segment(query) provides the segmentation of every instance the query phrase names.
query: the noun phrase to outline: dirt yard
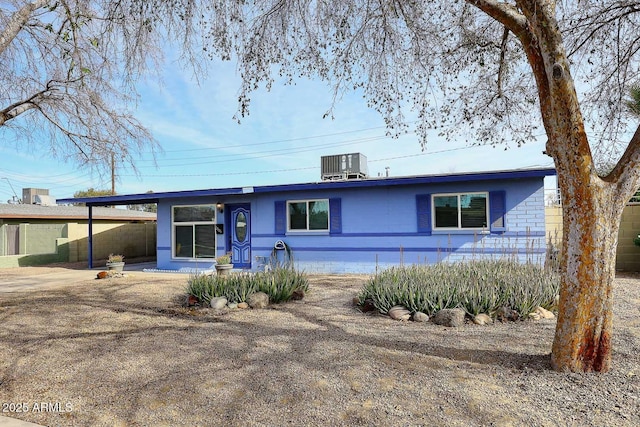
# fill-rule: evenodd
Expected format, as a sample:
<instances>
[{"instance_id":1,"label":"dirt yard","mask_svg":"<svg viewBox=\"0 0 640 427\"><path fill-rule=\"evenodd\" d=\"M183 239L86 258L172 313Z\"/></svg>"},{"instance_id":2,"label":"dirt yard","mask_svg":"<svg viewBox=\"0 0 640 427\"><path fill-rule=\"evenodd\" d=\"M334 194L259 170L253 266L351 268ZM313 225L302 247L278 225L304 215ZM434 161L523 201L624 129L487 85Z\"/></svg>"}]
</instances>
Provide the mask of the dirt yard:
<instances>
[{"instance_id":1,"label":"dirt yard","mask_svg":"<svg viewBox=\"0 0 640 427\"><path fill-rule=\"evenodd\" d=\"M118 279L94 280L95 272L78 272L79 279L49 287L2 290L26 275L45 272L45 268L0 270L0 415L52 426L189 426L204 425L271 426L278 425L495 426L640 426L640 278L629 276L619 277L616 283L614 362L611 373L583 375L557 373L549 370L549 356L555 324L552 320L447 328L428 323L398 322L382 316L362 314L350 305L366 278L362 276L311 276L310 291L305 299L260 310L236 310L220 315L210 310L190 310L183 307L186 276L133 273Z\"/></svg>"}]
</instances>

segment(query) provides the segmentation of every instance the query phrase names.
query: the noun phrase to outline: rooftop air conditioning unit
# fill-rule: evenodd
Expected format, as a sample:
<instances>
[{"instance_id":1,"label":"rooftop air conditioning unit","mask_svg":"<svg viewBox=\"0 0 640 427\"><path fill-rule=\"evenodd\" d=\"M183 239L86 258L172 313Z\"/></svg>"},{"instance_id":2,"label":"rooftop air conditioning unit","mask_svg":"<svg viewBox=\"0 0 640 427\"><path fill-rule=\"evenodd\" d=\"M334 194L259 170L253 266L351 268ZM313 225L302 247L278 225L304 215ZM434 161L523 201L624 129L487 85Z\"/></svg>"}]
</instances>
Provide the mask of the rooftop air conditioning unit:
<instances>
[{"instance_id":1,"label":"rooftop air conditioning unit","mask_svg":"<svg viewBox=\"0 0 640 427\"><path fill-rule=\"evenodd\" d=\"M55 206L57 205L56 200L55 198L49 195L35 195L34 198L35 204L45 206Z\"/></svg>"},{"instance_id":2,"label":"rooftop air conditioning unit","mask_svg":"<svg viewBox=\"0 0 640 427\"><path fill-rule=\"evenodd\" d=\"M22 193L22 203L29 204L36 204L36 196L40 195L41 196L49 196L49 189L29 188L23 188Z\"/></svg>"},{"instance_id":3,"label":"rooftop air conditioning unit","mask_svg":"<svg viewBox=\"0 0 640 427\"><path fill-rule=\"evenodd\" d=\"M324 156L321 157L321 180L336 180L359 179L367 178L368 176L367 161L366 156L360 153L352 153L348 154L344 154Z\"/></svg>"}]
</instances>

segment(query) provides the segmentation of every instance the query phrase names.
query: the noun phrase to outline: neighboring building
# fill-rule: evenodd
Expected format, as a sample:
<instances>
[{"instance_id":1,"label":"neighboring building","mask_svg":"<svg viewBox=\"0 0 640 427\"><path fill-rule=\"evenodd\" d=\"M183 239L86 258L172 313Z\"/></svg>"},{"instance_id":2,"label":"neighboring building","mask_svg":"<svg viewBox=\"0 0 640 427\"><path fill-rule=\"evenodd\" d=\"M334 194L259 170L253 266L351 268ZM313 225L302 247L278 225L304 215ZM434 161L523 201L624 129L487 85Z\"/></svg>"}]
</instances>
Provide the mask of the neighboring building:
<instances>
[{"instance_id":1,"label":"neighboring building","mask_svg":"<svg viewBox=\"0 0 640 427\"><path fill-rule=\"evenodd\" d=\"M486 257L515 257L522 261L544 262L545 247L544 176L555 175L555 169L526 169L503 171L398 177L364 178L346 171L344 180L332 175L330 180L311 183L137 194L60 200L64 203L81 202L89 206L126 205L138 203L158 203L157 267L164 270L209 269L215 264L215 257L228 252L232 253L234 268L260 270L274 253L282 261L290 250L296 267L307 272L338 273L373 273L378 269L400 264L429 263Z\"/></svg>"},{"instance_id":2,"label":"neighboring building","mask_svg":"<svg viewBox=\"0 0 640 427\"><path fill-rule=\"evenodd\" d=\"M25 222L34 223L63 223L71 221L83 221L87 224L88 214L88 207L82 206L51 205L29 204L0 204L0 224L21 223ZM116 209L103 207L93 208L93 216L94 220L135 222L136 221L156 221L156 214L146 212L122 209Z\"/></svg>"},{"instance_id":3,"label":"neighboring building","mask_svg":"<svg viewBox=\"0 0 640 427\"><path fill-rule=\"evenodd\" d=\"M30 204L0 204L0 267L9 267L44 264L55 262L67 262L86 261L88 256L88 225L89 207ZM94 238L94 259L105 259L109 253L125 253L126 257L154 256L156 244L156 214L112 208L93 208L92 231ZM47 194L39 194L35 197L45 197Z\"/></svg>"}]
</instances>

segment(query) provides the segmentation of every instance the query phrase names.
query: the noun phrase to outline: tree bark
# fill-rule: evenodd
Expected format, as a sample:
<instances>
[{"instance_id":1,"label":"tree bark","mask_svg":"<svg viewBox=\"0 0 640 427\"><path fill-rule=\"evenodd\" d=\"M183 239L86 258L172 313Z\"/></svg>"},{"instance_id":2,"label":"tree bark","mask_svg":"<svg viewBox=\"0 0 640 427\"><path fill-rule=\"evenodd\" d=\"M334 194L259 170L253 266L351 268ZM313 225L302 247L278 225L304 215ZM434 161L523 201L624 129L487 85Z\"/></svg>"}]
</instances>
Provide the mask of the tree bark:
<instances>
[{"instance_id":1,"label":"tree bark","mask_svg":"<svg viewBox=\"0 0 640 427\"><path fill-rule=\"evenodd\" d=\"M563 229L568 232L562 246L562 271L557 325L552 350L551 361L553 368L560 371L583 372L605 372L610 370L612 343L613 288L618 231L624 203L615 199L612 186L593 174L587 181L575 180L560 167L557 172L562 195L563 211Z\"/></svg>"},{"instance_id":2,"label":"tree bark","mask_svg":"<svg viewBox=\"0 0 640 427\"><path fill-rule=\"evenodd\" d=\"M560 170L577 170L582 162L578 159L562 168L558 168L560 185L563 196L563 228L571 233L563 242L564 263L560 296L558 321L552 351L552 365L556 370L578 372L606 372L611 368L613 303L613 286L619 227L626 202L638 188L640 156L640 126L636 131L622 157L612 172L602 179L592 172L589 180L579 181L564 177Z\"/></svg>"},{"instance_id":3,"label":"tree bark","mask_svg":"<svg viewBox=\"0 0 640 427\"><path fill-rule=\"evenodd\" d=\"M617 243L617 234L624 202L615 199L615 187L599 178L594 165L574 84L555 15L553 2L539 1L521 2L525 14L532 23L537 44L526 48L535 50L539 54L528 56L534 59L533 69L544 69L544 75L538 78L542 117L548 134L547 151L553 158L556 166L563 205L563 257L557 327L552 347L551 364L555 370L576 372L609 371L611 360L612 311L612 286L615 275L615 254ZM540 81L544 82L540 91Z\"/></svg>"},{"instance_id":4,"label":"tree bark","mask_svg":"<svg viewBox=\"0 0 640 427\"><path fill-rule=\"evenodd\" d=\"M0 110L0 126L3 126L7 122L13 119L31 109L37 108L36 104L28 101L15 105L13 105L4 110Z\"/></svg>"},{"instance_id":5,"label":"tree bark","mask_svg":"<svg viewBox=\"0 0 640 427\"><path fill-rule=\"evenodd\" d=\"M555 16L555 2L551 0L517 0L518 10L492 0L467 0L504 25L518 37L525 51L536 81L543 123L548 137L546 151L554 159L562 198L564 239L562 245L561 282L556 332L552 347L551 364L555 370L577 372L607 372L611 366L613 305L612 287L615 276L615 263L618 231L623 208L640 183L640 138L635 138L612 174L603 180L597 174L586 134L582 115L561 34Z\"/></svg>"},{"instance_id":6,"label":"tree bark","mask_svg":"<svg viewBox=\"0 0 640 427\"><path fill-rule=\"evenodd\" d=\"M25 5L19 9L12 15L5 28L0 31L0 53L2 53L11 43L19 33L30 18L32 13L39 8L46 6L49 2L46 0L36 0Z\"/></svg>"}]
</instances>

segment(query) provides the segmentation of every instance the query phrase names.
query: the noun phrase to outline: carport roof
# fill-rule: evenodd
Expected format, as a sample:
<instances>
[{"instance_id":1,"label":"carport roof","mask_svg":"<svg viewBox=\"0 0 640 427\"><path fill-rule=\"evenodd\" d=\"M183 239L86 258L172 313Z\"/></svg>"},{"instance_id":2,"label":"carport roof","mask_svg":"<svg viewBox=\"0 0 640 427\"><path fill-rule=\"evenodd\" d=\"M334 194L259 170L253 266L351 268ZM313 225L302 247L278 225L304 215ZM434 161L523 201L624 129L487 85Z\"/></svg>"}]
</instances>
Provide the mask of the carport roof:
<instances>
[{"instance_id":1,"label":"carport roof","mask_svg":"<svg viewBox=\"0 0 640 427\"><path fill-rule=\"evenodd\" d=\"M327 181L308 183L246 187L239 187L151 193L78 198L58 199L58 203L84 203L88 206L104 206L155 203L165 199L193 198L198 197L213 197L254 193L292 192L296 191L347 188L361 188L387 186L413 185L473 181L514 179L543 177L556 175L555 169L551 168L541 169L519 169L496 171L431 175L425 175L398 177L381 177L349 180Z\"/></svg>"},{"instance_id":2,"label":"carport roof","mask_svg":"<svg viewBox=\"0 0 640 427\"><path fill-rule=\"evenodd\" d=\"M0 219L29 219L84 220L88 219L88 208L81 206L58 206L60 205L47 206L31 204L0 204ZM120 209L104 208L95 208L93 211L93 220L100 220L127 221L152 221L156 220L156 214L147 212Z\"/></svg>"}]
</instances>

